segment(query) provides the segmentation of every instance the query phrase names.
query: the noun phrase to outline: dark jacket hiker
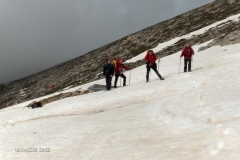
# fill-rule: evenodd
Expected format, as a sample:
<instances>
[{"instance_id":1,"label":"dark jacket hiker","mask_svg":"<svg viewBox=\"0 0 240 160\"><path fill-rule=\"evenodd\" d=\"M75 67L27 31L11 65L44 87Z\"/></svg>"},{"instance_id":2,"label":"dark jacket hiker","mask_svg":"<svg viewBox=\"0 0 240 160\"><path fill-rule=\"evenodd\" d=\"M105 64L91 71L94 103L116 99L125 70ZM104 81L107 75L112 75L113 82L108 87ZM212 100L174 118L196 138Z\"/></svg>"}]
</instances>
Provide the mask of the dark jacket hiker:
<instances>
[{"instance_id":1,"label":"dark jacket hiker","mask_svg":"<svg viewBox=\"0 0 240 160\"><path fill-rule=\"evenodd\" d=\"M187 64L188 62L188 72L191 72L191 63L192 57L194 54L194 50L192 49L190 44L188 43L187 43L185 48L183 50L180 56L180 57L184 56L184 72L186 72L187 70Z\"/></svg>"},{"instance_id":2,"label":"dark jacket hiker","mask_svg":"<svg viewBox=\"0 0 240 160\"><path fill-rule=\"evenodd\" d=\"M103 72L104 77L105 75L106 81L106 89L109 90L111 89L111 83L112 77L114 73L114 67L110 60L108 58L107 64L104 65Z\"/></svg>"}]
</instances>

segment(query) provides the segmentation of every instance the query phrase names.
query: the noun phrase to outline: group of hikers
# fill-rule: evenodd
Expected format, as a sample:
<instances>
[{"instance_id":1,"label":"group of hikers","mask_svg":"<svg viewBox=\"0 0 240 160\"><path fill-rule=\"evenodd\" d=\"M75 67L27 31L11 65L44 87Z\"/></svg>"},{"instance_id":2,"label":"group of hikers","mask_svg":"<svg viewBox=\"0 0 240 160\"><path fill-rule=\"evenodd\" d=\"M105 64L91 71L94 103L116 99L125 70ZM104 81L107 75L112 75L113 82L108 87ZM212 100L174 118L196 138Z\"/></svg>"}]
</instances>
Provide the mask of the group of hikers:
<instances>
[{"instance_id":1,"label":"group of hikers","mask_svg":"<svg viewBox=\"0 0 240 160\"><path fill-rule=\"evenodd\" d=\"M128 67L123 64L123 59L121 58L117 59L119 60L114 60L112 63L111 59L107 59L107 63L104 65L103 72L104 77L105 75L106 83L106 90L110 92L111 88L112 77L115 75L114 88L117 88L117 82L119 78L119 77L123 78L123 86L126 86L126 77L123 73L124 70L130 70L133 68ZM151 69L156 73L160 80L164 80L164 79L160 74L157 69L157 65L156 62L157 58L155 52L154 54L153 50L148 50L146 55L143 60L146 62L146 67L147 71L146 76L146 82L149 82L149 74ZM187 43L180 56L180 62L182 57L184 56L184 72L191 72L191 64L192 56L194 55L194 51L189 43ZM40 102L35 102L35 101L26 106L27 107L32 109L42 107L42 103ZM51 89L54 90L55 85L53 84L50 85Z\"/></svg>"},{"instance_id":2,"label":"group of hikers","mask_svg":"<svg viewBox=\"0 0 240 160\"><path fill-rule=\"evenodd\" d=\"M117 83L119 76L123 78L123 86L126 86L126 77L123 73L124 70L130 70L133 68L130 68L124 65L123 63L123 59L122 58L118 58L120 59L116 60L112 63L111 59L107 59L107 63L104 65L103 72L104 77L105 75L106 83L106 90L109 91L111 90L111 84L112 78L114 75L115 74L114 88L117 88ZM155 52L154 54L153 50L148 50L146 55L143 60L146 62L146 67L147 71L146 76L146 82L149 82L149 75L151 68L156 73L160 80L164 80L164 79L160 74L157 69L157 65L156 62L157 58ZM187 68L188 68L188 72L191 72L191 64L192 56L194 55L194 51L189 43L187 43L180 56L180 61L182 56L184 56L184 72L187 72Z\"/></svg>"}]
</instances>

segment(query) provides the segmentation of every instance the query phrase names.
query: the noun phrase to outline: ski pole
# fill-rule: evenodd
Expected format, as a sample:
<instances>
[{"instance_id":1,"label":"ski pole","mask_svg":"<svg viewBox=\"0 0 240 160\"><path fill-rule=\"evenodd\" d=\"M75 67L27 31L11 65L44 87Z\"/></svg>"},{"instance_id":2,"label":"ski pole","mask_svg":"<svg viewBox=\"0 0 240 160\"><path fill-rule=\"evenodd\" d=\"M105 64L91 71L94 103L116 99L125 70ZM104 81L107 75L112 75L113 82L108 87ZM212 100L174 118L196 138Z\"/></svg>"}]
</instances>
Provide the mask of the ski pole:
<instances>
[{"instance_id":1,"label":"ski pole","mask_svg":"<svg viewBox=\"0 0 240 160\"><path fill-rule=\"evenodd\" d=\"M191 58L191 71L193 67L192 68L193 64L193 55Z\"/></svg>"},{"instance_id":2,"label":"ski pole","mask_svg":"<svg viewBox=\"0 0 240 160\"><path fill-rule=\"evenodd\" d=\"M151 69L150 67L149 76L149 82L150 84L151 73Z\"/></svg>"},{"instance_id":3,"label":"ski pole","mask_svg":"<svg viewBox=\"0 0 240 160\"><path fill-rule=\"evenodd\" d=\"M130 86L131 75L131 71L133 70L130 70L130 74L129 83Z\"/></svg>"},{"instance_id":4,"label":"ski pole","mask_svg":"<svg viewBox=\"0 0 240 160\"><path fill-rule=\"evenodd\" d=\"M178 75L180 72L181 60L181 56L180 58L180 62L179 67L179 72Z\"/></svg>"},{"instance_id":5,"label":"ski pole","mask_svg":"<svg viewBox=\"0 0 240 160\"><path fill-rule=\"evenodd\" d=\"M159 71L159 70L160 58L158 61L158 73Z\"/></svg>"},{"instance_id":6,"label":"ski pole","mask_svg":"<svg viewBox=\"0 0 240 160\"><path fill-rule=\"evenodd\" d=\"M120 79L120 88L121 86L121 72L119 77Z\"/></svg>"}]
</instances>

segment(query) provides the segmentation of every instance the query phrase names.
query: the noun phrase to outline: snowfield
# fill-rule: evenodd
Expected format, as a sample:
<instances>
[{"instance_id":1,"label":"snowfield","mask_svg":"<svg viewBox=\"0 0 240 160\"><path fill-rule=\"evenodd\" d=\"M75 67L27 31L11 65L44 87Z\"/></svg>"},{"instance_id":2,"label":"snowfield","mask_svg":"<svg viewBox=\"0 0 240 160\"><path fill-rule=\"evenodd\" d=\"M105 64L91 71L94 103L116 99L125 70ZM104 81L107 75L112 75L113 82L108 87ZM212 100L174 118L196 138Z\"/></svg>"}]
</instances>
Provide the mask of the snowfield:
<instances>
[{"instance_id":1,"label":"snowfield","mask_svg":"<svg viewBox=\"0 0 240 160\"><path fill-rule=\"evenodd\" d=\"M102 91L64 99L48 104L38 109L29 109L25 107L29 102L24 103L0 110L0 160L43 160L47 159L74 160L150 160L182 160L191 159L204 160L209 159L213 160L240 159L240 114L239 110L240 102L240 78L239 74L240 66L240 44L226 46L216 46L201 52L197 52L193 58L192 73L183 73L183 58L179 75L180 52L161 59L160 66L160 73L166 80L161 82L153 71L150 76L150 83L145 83L146 66L141 66L131 71L131 85L123 88L114 89L109 92ZM93 83L85 85L69 89L63 92L72 91L81 88L86 88ZM196 50L201 46L206 45L210 42L192 47ZM94 83L104 84L104 80L99 80ZM128 84L129 72L125 72Z\"/></svg>"}]
</instances>

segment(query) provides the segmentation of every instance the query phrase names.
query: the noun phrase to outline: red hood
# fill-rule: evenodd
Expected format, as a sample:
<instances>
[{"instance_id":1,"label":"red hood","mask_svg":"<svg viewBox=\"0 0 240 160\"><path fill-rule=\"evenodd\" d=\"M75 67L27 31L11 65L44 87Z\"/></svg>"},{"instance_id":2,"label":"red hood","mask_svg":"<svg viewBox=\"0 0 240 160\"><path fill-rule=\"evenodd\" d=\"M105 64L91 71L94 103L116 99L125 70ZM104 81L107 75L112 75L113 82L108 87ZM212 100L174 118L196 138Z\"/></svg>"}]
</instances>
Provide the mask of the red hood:
<instances>
[{"instance_id":1,"label":"red hood","mask_svg":"<svg viewBox=\"0 0 240 160\"><path fill-rule=\"evenodd\" d=\"M122 58L119 58L117 61L117 63L120 63L120 60L122 60Z\"/></svg>"}]
</instances>

